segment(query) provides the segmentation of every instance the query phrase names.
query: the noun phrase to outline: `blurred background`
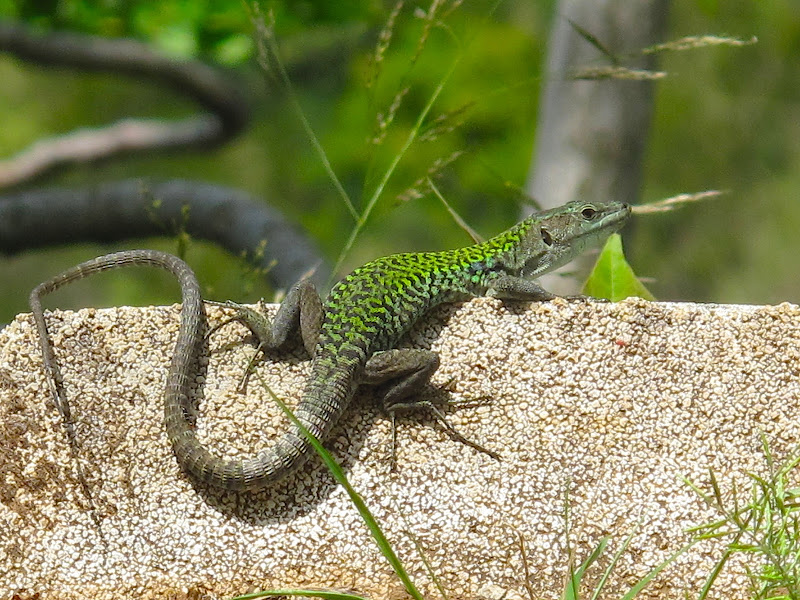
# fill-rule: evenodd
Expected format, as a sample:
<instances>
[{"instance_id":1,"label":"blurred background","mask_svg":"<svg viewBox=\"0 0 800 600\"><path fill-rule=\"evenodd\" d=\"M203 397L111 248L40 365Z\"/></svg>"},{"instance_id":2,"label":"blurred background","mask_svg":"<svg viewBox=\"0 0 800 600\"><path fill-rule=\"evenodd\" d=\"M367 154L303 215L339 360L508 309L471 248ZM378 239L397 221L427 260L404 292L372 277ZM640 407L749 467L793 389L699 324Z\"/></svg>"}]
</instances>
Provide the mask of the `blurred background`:
<instances>
[{"instance_id":1,"label":"blurred background","mask_svg":"<svg viewBox=\"0 0 800 600\"><path fill-rule=\"evenodd\" d=\"M137 177L195 180L235 188L277 209L307 237L339 275L377 256L403 251L448 249L472 242L425 181L429 176L452 209L486 238L518 221L532 167L543 89L556 74L547 66L548 44L555 24L565 25L565 9L555 1L506 0L502 2L384 3L373 0L339 3L322 0L289 0L261 3L261 17L239 0L117 2L0 0L0 24L20 25L37 36L59 32L135 40L175 62L202 61L230 77L248 109L229 139L78 162L2 183L0 203L41 187L73 189ZM634 177L637 204L714 188L727 194L668 213L637 216L624 239L630 263L659 300L762 304L800 301L800 274L793 261L800 245L800 0L671 0L656 42L706 35L759 40L754 45L705 47L658 54L652 68L668 73L654 82L650 126L641 128L641 174ZM11 51L0 51L0 172L33 145L77 129L100 128L127 118L184 118L198 108L177 86L118 73L38 64ZM3 251L0 255L0 324L27 310L27 296L34 285L73 264L116 249L150 247L181 254L197 272L208 298L246 301L273 297L274 289L239 257L186 233L180 223L165 223L162 236ZM177 285L151 270L127 271L75 286L47 305L62 307L178 302ZM274 60L268 73L258 61L260 33L252 25L271 12L275 18L274 39L292 88L286 89ZM299 105L354 208L350 211L307 137L295 106ZM614 63L602 54L604 24L580 23L579 42L601 56L588 67ZM402 147L433 94L437 97L411 148ZM355 212L360 214L376 198L363 227L354 235ZM381 177L399 156L397 166L383 188ZM611 80L624 93L631 82ZM269 247L278 258L290 249ZM636 55L641 46L616 50ZM142 201L158 203L144 191Z\"/></svg>"}]
</instances>

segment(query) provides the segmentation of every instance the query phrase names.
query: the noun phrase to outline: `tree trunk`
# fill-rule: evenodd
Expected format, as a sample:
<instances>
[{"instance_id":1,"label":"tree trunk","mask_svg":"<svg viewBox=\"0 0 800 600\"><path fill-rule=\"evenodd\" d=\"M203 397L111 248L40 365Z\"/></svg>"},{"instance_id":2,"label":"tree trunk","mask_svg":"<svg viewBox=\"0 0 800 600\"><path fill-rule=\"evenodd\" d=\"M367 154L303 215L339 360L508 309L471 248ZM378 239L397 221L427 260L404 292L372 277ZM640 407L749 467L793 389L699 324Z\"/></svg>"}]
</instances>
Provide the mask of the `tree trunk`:
<instances>
[{"instance_id":1,"label":"tree trunk","mask_svg":"<svg viewBox=\"0 0 800 600\"><path fill-rule=\"evenodd\" d=\"M615 56L633 53L661 40L666 26L669 0L561 0L558 5L549 43L545 88L541 100L534 155L526 191L544 207L556 206L575 199L638 201L641 182L641 170L653 105L653 82L614 79L578 80L570 79L570 69L608 63L609 59L579 33L570 21L593 36ZM541 278L548 290L561 294L576 293L576 283L555 274ZM654 60L651 56L625 60L626 67L652 69ZM580 262L564 267L570 271L581 270Z\"/></svg>"}]
</instances>

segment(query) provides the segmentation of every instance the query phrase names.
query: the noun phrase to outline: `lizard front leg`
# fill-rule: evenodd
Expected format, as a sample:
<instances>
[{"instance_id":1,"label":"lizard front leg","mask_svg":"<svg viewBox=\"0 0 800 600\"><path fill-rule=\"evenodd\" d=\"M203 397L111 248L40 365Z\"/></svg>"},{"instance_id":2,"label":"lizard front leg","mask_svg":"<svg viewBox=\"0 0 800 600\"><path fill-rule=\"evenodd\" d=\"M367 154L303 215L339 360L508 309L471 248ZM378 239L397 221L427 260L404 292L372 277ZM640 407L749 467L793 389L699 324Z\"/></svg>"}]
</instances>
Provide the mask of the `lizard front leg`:
<instances>
[{"instance_id":1,"label":"lizard front leg","mask_svg":"<svg viewBox=\"0 0 800 600\"><path fill-rule=\"evenodd\" d=\"M501 299L508 300L520 300L541 301L554 299L557 296L546 290L533 280L504 273L498 273L488 281L489 289L489 294Z\"/></svg>"},{"instance_id":2,"label":"lizard front leg","mask_svg":"<svg viewBox=\"0 0 800 600\"><path fill-rule=\"evenodd\" d=\"M564 296L559 296L548 291L543 288L535 281L522 277L514 276L506 274L500 274L491 280L490 294L503 300L534 301L545 301L560 297L570 301L585 301L592 300L590 296L580 294ZM593 299L596 301L606 301L603 299Z\"/></svg>"}]
</instances>

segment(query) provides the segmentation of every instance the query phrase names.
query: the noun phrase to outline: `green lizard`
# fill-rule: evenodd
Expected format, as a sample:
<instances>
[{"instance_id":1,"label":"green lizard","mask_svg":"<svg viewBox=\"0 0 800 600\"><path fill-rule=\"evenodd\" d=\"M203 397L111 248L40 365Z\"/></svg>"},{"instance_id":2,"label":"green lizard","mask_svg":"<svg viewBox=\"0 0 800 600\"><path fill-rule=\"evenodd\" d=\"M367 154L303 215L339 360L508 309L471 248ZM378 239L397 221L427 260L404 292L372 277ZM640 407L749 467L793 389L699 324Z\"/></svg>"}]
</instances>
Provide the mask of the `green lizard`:
<instances>
[{"instance_id":1,"label":"green lizard","mask_svg":"<svg viewBox=\"0 0 800 600\"><path fill-rule=\"evenodd\" d=\"M361 384L387 384L383 404L391 409L407 399L428 381L439 365L438 355L430 350L394 348L400 337L432 307L485 294L512 300L547 300L555 297L532 280L572 260L590 246L597 245L626 222L631 210L625 203L571 202L563 206L535 214L486 242L451 251L399 254L380 258L357 269L334 286L324 304L311 283L303 280L290 289L272 323L254 310L228 303L237 310L233 319L245 322L265 349L281 349L299 328L305 348L312 357L310 373L295 415L311 433L322 440L336 423ZM170 270L181 282L183 298L180 329L167 380L165 396L165 426L177 459L183 470L198 480L228 490L250 490L264 488L298 468L312 453L312 445L294 426L271 445L246 460L214 457L199 441L187 418L192 412L189 384L205 329L205 317L199 286L192 270L176 256L149 250L114 253L83 263L34 288L30 300L41 341L45 365L55 399L69 430L71 419L69 407L62 392L40 301L43 295L94 272L129 264L147 264Z\"/></svg>"}]
</instances>

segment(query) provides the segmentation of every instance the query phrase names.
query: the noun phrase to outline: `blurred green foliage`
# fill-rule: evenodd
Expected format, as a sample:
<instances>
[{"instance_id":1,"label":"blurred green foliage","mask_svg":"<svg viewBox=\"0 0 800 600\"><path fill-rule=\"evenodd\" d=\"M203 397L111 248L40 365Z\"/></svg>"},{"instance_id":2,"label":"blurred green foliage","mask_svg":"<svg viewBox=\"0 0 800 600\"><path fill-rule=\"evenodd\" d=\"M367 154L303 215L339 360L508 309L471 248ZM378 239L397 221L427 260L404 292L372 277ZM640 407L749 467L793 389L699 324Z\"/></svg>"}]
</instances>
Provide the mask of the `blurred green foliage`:
<instances>
[{"instance_id":1,"label":"blurred green foliage","mask_svg":"<svg viewBox=\"0 0 800 600\"><path fill-rule=\"evenodd\" d=\"M423 136L404 157L344 266L344 270L390 252L456 247L471 242L431 193L419 198L407 193L439 161L455 160L436 173L436 184L451 205L485 237L515 222L531 158L548 31L555 13L554 1L507 0L498 4L484 0L469 1L447 16L444 26L432 28L424 49L414 61L425 24L420 12L429 2L407 3L398 17L377 78L373 69L375 44L394 4L370 0L342 3L290 0L261 4L276 15L276 32L298 99L345 189L360 209L430 95L456 60L456 69L434 107ZM712 188L731 190L726 197L671 213L636 219L625 245L637 273L655 278L649 286L658 298L739 302L800 301L800 275L794 272L793 254L800 217L798 198L800 163L800 7L795 0L675 0L668 39L697 34L728 34L746 39L757 35L760 43L742 48L708 48L664 55L659 66L671 75L658 84L654 123L647 157L643 201ZM240 0L137 2L0 0L0 18L16 18L43 28L135 37L176 56L196 57L233 68L248 81L257 109L252 128L232 144L210 152L128 158L52 174L42 184L73 185L133 176L178 177L210 180L259 194L303 225L333 263L353 227L353 218L338 197L279 86L257 66L250 13ZM36 67L0 55L0 156L9 156L41 138L132 116L183 116L195 108L168 90L107 74L84 74ZM26 309L26 296L32 286L65 266L115 248L87 247L32 252L0 261L3 312L1 322ZM187 255L212 297L248 300L270 291L244 284L240 262L195 242ZM90 297L86 287L63 293L78 305L133 302L129 284L109 284ZM176 299L174 287L151 284L152 276L125 274L114 281L144 283L147 290L134 292L136 302L164 302ZM381 145L372 142L397 93L408 88ZM328 43L332 45L311 64L295 69L297 55ZM174 240L146 243L174 251ZM326 41L330 30L345 31L345 36ZM132 241L119 247L139 247L145 241ZM54 305L68 306L70 299L54 299Z\"/></svg>"},{"instance_id":2,"label":"blurred green foliage","mask_svg":"<svg viewBox=\"0 0 800 600\"><path fill-rule=\"evenodd\" d=\"M675 2L671 34L721 32L744 37L757 36L758 44L737 49L719 48L664 55L660 66L672 74L659 84L642 201L650 201L682 191L721 189L730 193L718 199L671 214L644 219L626 249L632 252L637 273L656 278L650 288L658 298L741 303L777 303L785 300L800 303L800 277L793 257L800 247L797 233L800 223L800 5L796 0L753 1L731 0L723 1Z\"/></svg>"},{"instance_id":3,"label":"blurred green foliage","mask_svg":"<svg viewBox=\"0 0 800 600\"><path fill-rule=\"evenodd\" d=\"M250 16L245 3L240 0L162 0L155 2L128 0L0 0L0 16L21 21L46 31L57 30L72 31L109 37L131 37L147 42L167 54L184 58L201 58L227 65L240 64L253 57L254 49ZM341 3L324 0L288 0L268 4L276 15L282 33L287 34L322 24L339 24L353 20L371 20L382 16L380 3L369 0L352 1Z\"/></svg>"}]
</instances>

